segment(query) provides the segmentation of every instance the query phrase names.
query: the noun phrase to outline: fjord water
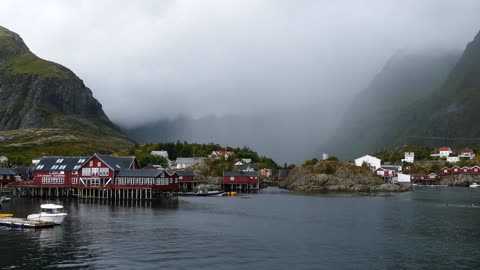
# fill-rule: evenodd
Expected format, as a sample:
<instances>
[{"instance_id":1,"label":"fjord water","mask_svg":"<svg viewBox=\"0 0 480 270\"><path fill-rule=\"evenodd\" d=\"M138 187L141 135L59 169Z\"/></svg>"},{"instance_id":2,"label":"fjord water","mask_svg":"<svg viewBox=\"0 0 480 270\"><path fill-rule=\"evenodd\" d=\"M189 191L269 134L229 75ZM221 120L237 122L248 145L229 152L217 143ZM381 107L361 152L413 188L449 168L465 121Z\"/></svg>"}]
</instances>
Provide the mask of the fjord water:
<instances>
[{"instance_id":1,"label":"fjord water","mask_svg":"<svg viewBox=\"0 0 480 270\"><path fill-rule=\"evenodd\" d=\"M42 230L0 228L0 265L4 268L36 269L41 268L139 269L460 269L474 269L480 267L480 207L480 189L458 188L417 188L412 192L396 194L392 196L305 195L269 188L255 194L218 198L196 197L180 197L176 203L100 203L76 201L62 201L69 214L63 226ZM36 210L43 201L30 199L13 199L10 203L2 206L1 212L12 212L17 216L24 216Z\"/></svg>"}]
</instances>

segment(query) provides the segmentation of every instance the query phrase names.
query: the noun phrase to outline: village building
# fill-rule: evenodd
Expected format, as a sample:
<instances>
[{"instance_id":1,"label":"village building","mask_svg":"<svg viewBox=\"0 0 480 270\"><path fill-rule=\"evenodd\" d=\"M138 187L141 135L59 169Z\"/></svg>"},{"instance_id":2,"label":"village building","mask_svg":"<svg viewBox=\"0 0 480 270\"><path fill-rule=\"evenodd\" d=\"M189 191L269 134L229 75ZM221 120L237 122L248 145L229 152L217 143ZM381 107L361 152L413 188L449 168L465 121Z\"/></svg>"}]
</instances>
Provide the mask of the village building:
<instances>
[{"instance_id":1,"label":"village building","mask_svg":"<svg viewBox=\"0 0 480 270\"><path fill-rule=\"evenodd\" d=\"M411 175L400 173L398 173L397 176L397 183L402 184L407 184L411 183Z\"/></svg>"},{"instance_id":2,"label":"village building","mask_svg":"<svg viewBox=\"0 0 480 270\"><path fill-rule=\"evenodd\" d=\"M234 165L234 167L235 171L246 172L250 172L255 170L253 164L249 163L243 163L239 161L237 161Z\"/></svg>"},{"instance_id":3,"label":"village building","mask_svg":"<svg viewBox=\"0 0 480 270\"><path fill-rule=\"evenodd\" d=\"M359 166L363 166L364 164L368 164L367 165L370 169L375 170L381 167L381 160L373 156L367 155L366 155L359 158L355 159L355 165L361 167Z\"/></svg>"},{"instance_id":4,"label":"village building","mask_svg":"<svg viewBox=\"0 0 480 270\"><path fill-rule=\"evenodd\" d=\"M15 171L16 175L16 181L26 181L33 180L33 168L31 167L20 167L12 169Z\"/></svg>"},{"instance_id":5,"label":"village building","mask_svg":"<svg viewBox=\"0 0 480 270\"><path fill-rule=\"evenodd\" d=\"M415 157L414 159L415 153L413 152L405 152L404 155L404 159L401 159L401 162L408 163L414 163Z\"/></svg>"},{"instance_id":6,"label":"village building","mask_svg":"<svg viewBox=\"0 0 480 270\"><path fill-rule=\"evenodd\" d=\"M11 169L7 168L4 168L0 169L0 188L3 188L3 186L12 182L15 180L16 172Z\"/></svg>"},{"instance_id":7,"label":"village building","mask_svg":"<svg viewBox=\"0 0 480 270\"><path fill-rule=\"evenodd\" d=\"M76 184L81 188L92 188L96 189L101 188L108 188L112 186L116 175L120 170L130 170L139 169L139 165L138 162L134 156L120 157L96 154L86 160L82 160L83 162L80 167L76 167L78 171L74 175L78 176L72 178L72 184Z\"/></svg>"},{"instance_id":8,"label":"village building","mask_svg":"<svg viewBox=\"0 0 480 270\"><path fill-rule=\"evenodd\" d=\"M379 168L375 170L374 169L374 173L382 178L385 182L392 183L396 182L397 178L397 173L395 170L391 170L383 168Z\"/></svg>"},{"instance_id":9,"label":"village building","mask_svg":"<svg viewBox=\"0 0 480 270\"><path fill-rule=\"evenodd\" d=\"M451 163L455 163L460 161L460 158L458 154L454 153L450 153L447 158L447 162Z\"/></svg>"},{"instance_id":10,"label":"village building","mask_svg":"<svg viewBox=\"0 0 480 270\"><path fill-rule=\"evenodd\" d=\"M259 189L259 174L257 171L249 172L242 172L224 171L223 174L223 180L221 184L225 192L226 191L240 191L244 192L255 191Z\"/></svg>"},{"instance_id":11,"label":"village building","mask_svg":"<svg viewBox=\"0 0 480 270\"><path fill-rule=\"evenodd\" d=\"M86 161L89 157L64 157L60 156L58 157L45 157L41 158L37 164L33 169L34 179L32 184L39 186L49 186L53 187L66 186L70 186L78 184L78 171Z\"/></svg>"},{"instance_id":12,"label":"village building","mask_svg":"<svg viewBox=\"0 0 480 270\"><path fill-rule=\"evenodd\" d=\"M34 181L20 181L14 183L15 189L23 194L28 193L32 196L51 196L55 197L66 196L77 196L81 198L150 199L158 196L171 195L177 192L179 185L178 174L174 171L169 171L161 169L139 169L138 160L134 156L122 157L96 154L90 157L43 157L33 169Z\"/></svg>"},{"instance_id":13,"label":"village building","mask_svg":"<svg viewBox=\"0 0 480 270\"><path fill-rule=\"evenodd\" d=\"M143 169L122 169L117 172L114 185L118 193L122 193L121 189L134 190L135 196L141 199L145 196L152 196L152 192L161 191L177 191L179 187L178 175L174 171Z\"/></svg>"},{"instance_id":14,"label":"village building","mask_svg":"<svg viewBox=\"0 0 480 270\"><path fill-rule=\"evenodd\" d=\"M188 158L178 157L174 163L172 164L171 168L179 170L184 169L197 167L201 167L205 165L205 158L197 157L190 157Z\"/></svg>"},{"instance_id":15,"label":"village building","mask_svg":"<svg viewBox=\"0 0 480 270\"><path fill-rule=\"evenodd\" d=\"M420 185L428 185L426 186L433 185L439 185L440 183L441 178L437 175L435 173L431 173L427 175L412 175L411 177L411 181L413 184Z\"/></svg>"},{"instance_id":16,"label":"village building","mask_svg":"<svg viewBox=\"0 0 480 270\"><path fill-rule=\"evenodd\" d=\"M260 177L264 178L268 178L272 176L272 170L267 168L262 168L264 169L260 169L259 173Z\"/></svg>"},{"instance_id":17,"label":"village building","mask_svg":"<svg viewBox=\"0 0 480 270\"><path fill-rule=\"evenodd\" d=\"M235 153L232 151L222 150L218 150L220 151L213 151L209 156L209 158L222 158L227 159L231 156L235 156Z\"/></svg>"},{"instance_id":18,"label":"village building","mask_svg":"<svg viewBox=\"0 0 480 270\"><path fill-rule=\"evenodd\" d=\"M472 149L468 148L464 148L464 149L460 151L459 157L461 158L470 159L468 160L474 159L475 155Z\"/></svg>"},{"instance_id":19,"label":"village building","mask_svg":"<svg viewBox=\"0 0 480 270\"><path fill-rule=\"evenodd\" d=\"M196 186L198 186L199 182L196 173L193 171L176 171L176 172L178 176L179 186L179 190L184 191L193 191Z\"/></svg>"},{"instance_id":20,"label":"village building","mask_svg":"<svg viewBox=\"0 0 480 270\"><path fill-rule=\"evenodd\" d=\"M386 162L382 165L381 164L381 168L387 169L389 170L393 170L397 172L402 172L403 166L404 165L400 164Z\"/></svg>"},{"instance_id":21,"label":"village building","mask_svg":"<svg viewBox=\"0 0 480 270\"><path fill-rule=\"evenodd\" d=\"M435 157L446 158L451 154L453 153L450 147L443 146L438 149L438 153L431 154L432 157Z\"/></svg>"}]
</instances>

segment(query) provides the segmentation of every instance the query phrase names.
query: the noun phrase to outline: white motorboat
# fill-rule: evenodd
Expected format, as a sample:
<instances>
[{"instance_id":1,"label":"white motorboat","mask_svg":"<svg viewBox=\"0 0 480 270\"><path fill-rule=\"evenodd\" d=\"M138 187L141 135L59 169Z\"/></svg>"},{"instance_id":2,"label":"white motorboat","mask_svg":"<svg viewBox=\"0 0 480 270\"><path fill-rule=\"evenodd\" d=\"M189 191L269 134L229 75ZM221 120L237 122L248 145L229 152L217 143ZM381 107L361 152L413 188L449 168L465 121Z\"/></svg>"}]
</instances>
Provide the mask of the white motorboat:
<instances>
[{"instance_id":1,"label":"white motorboat","mask_svg":"<svg viewBox=\"0 0 480 270\"><path fill-rule=\"evenodd\" d=\"M31 214L27 216L27 220L33 221L37 221L52 222L56 224L62 224L67 214L61 205L49 204L42 204L41 207L41 213L33 214Z\"/></svg>"},{"instance_id":2,"label":"white motorboat","mask_svg":"<svg viewBox=\"0 0 480 270\"><path fill-rule=\"evenodd\" d=\"M226 194L225 192L221 191L200 191L196 193L196 196L211 196L218 197L225 196Z\"/></svg>"},{"instance_id":3,"label":"white motorboat","mask_svg":"<svg viewBox=\"0 0 480 270\"><path fill-rule=\"evenodd\" d=\"M10 198L5 196L1 196L0 199L0 203L5 203L10 201L12 199Z\"/></svg>"},{"instance_id":4,"label":"white motorboat","mask_svg":"<svg viewBox=\"0 0 480 270\"><path fill-rule=\"evenodd\" d=\"M471 188L475 188L480 187L480 185L476 183L474 183L470 185Z\"/></svg>"}]
</instances>

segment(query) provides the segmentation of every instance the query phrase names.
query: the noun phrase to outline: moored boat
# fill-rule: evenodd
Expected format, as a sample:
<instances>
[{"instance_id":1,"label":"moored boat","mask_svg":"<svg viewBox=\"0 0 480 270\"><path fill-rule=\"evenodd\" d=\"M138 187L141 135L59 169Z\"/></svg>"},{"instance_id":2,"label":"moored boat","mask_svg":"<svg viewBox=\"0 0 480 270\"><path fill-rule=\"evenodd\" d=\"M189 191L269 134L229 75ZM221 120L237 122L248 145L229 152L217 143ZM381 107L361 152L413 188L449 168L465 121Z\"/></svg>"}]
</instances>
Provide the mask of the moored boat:
<instances>
[{"instance_id":1,"label":"moored boat","mask_svg":"<svg viewBox=\"0 0 480 270\"><path fill-rule=\"evenodd\" d=\"M33 221L37 221L52 222L56 224L62 224L67 214L63 209L63 206L59 205L51 204L42 204L41 207L41 212L36 214L31 214L27 216L27 220Z\"/></svg>"},{"instance_id":2,"label":"moored boat","mask_svg":"<svg viewBox=\"0 0 480 270\"><path fill-rule=\"evenodd\" d=\"M480 187L480 185L476 183L474 183L470 185L471 188L475 188Z\"/></svg>"},{"instance_id":3,"label":"moored boat","mask_svg":"<svg viewBox=\"0 0 480 270\"><path fill-rule=\"evenodd\" d=\"M226 194L225 192L221 191L200 191L196 193L196 196L213 196L218 197L225 196Z\"/></svg>"},{"instance_id":4,"label":"moored boat","mask_svg":"<svg viewBox=\"0 0 480 270\"><path fill-rule=\"evenodd\" d=\"M0 199L0 203L5 203L10 201L12 199L10 198L5 196L1 196Z\"/></svg>"}]
</instances>

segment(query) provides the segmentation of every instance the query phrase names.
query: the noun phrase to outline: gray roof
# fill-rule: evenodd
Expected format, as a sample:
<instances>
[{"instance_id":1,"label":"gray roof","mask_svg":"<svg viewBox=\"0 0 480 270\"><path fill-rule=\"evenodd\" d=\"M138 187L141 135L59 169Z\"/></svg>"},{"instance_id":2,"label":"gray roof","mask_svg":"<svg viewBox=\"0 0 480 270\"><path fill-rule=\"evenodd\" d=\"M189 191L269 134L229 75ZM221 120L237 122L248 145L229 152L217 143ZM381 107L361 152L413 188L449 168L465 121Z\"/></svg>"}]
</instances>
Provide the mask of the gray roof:
<instances>
[{"instance_id":1,"label":"gray roof","mask_svg":"<svg viewBox=\"0 0 480 270\"><path fill-rule=\"evenodd\" d=\"M45 157L41 158L39 162L33 169L33 171L74 171L78 170L78 168L74 169L76 165L82 165L91 157L65 157L60 156L56 157ZM62 169L58 168L52 169L53 165L66 166ZM83 158L84 162L78 162L82 160ZM57 161L61 161L62 162L57 162Z\"/></svg>"},{"instance_id":2,"label":"gray roof","mask_svg":"<svg viewBox=\"0 0 480 270\"><path fill-rule=\"evenodd\" d=\"M8 168L6 169L0 169L0 175L16 175L16 174L12 169L8 169Z\"/></svg>"},{"instance_id":3,"label":"gray roof","mask_svg":"<svg viewBox=\"0 0 480 270\"><path fill-rule=\"evenodd\" d=\"M128 169L122 169L124 170L120 170L116 175L118 177L157 177L164 171L162 170L142 169L128 170L130 169Z\"/></svg>"},{"instance_id":4,"label":"gray roof","mask_svg":"<svg viewBox=\"0 0 480 270\"><path fill-rule=\"evenodd\" d=\"M133 162L134 162L135 158L134 156L114 156L106 155L96 154L96 156L106 163L108 166L115 170L118 170L129 169Z\"/></svg>"},{"instance_id":5,"label":"gray roof","mask_svg":"<svg viewBox=\"0 0 480 270\"><path fill-rule=\"evenodd\" d=\"M255 171L251 172L240 172L224 171L223 174L223 176L229 177L232 176L242 176L253 177L257 177L259 176L259 172Z\"/></svg>"},{"instance_id":6,"label":"gray roof","mask_svg":"<svg viewBox=\"0 0 480 270\"><path fill-rule=\"evenodd\" d=\"M33 167L18 167L13 169L16 173L17 174L24 174L31 173L33 171Z\"/></svg>"},{"instance_id":7,"label":"gray roof","mask_svg":"<svg viewBox=\"0 0 480 270\"><path fill-rule=\"evenodd\" d=\"M176 171L176 173L180 176L196 176L195 172L193 171Z\"/></svg>"}]
</instances>

